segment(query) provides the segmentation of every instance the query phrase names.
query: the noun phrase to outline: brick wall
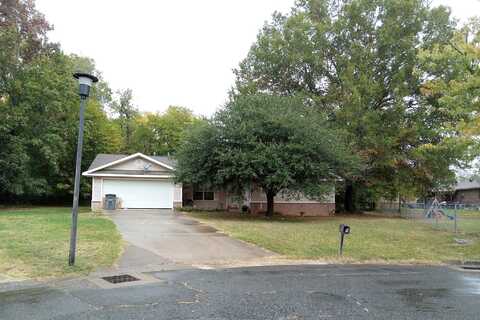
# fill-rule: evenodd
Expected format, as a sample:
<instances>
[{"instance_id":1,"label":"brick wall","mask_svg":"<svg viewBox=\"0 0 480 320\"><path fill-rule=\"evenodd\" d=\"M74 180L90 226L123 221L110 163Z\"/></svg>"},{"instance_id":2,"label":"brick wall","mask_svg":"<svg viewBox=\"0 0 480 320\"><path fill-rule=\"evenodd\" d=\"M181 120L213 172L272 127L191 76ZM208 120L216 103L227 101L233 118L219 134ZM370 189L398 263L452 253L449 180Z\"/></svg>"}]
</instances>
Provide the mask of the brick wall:
<instances>
[{"instance_id":1,"label":"brick wall","mask_svg":"<svg viewBox=\"0 0 480 320\"><path fill-rule=\"evenodd\" d=\"M480 189L472 189L470 190L460 190L456 191L455 197L455 201L464 204L476 204L480 203Z\"/></svg>"},{"instance_id":2,"label":"brick wall","mask_svg":"<svg viewBox=\"0 0 480 320\"><path fill-rule=\"evenodd\" d=\"M329 216L334 215L335 211L335 203L274 203L274 211L283 215L288 216ZM263 203L251 203L251 212L255 214L266 211L267 204L262 202Z\"/></svg>"}]
</instances>

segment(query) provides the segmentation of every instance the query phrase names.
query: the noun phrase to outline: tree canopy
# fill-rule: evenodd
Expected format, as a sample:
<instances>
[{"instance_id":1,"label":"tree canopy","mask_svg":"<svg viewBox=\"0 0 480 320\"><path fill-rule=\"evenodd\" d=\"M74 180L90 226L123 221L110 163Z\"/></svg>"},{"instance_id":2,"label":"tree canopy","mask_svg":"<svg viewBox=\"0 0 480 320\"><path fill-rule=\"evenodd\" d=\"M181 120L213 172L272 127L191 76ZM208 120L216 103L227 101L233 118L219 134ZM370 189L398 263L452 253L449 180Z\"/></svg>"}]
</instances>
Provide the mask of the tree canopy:
<instances>
[{"instance_id":1,"label":"tree canopy","mask_svg":"<svg viewBox=\"0 0 480 320\"><path fill-rule=\"evenodd\" d=\"M194 122L201 120L193 115L192 111L186 108L177 106L170 106L164 113L144 113L136 119L132 142L130 148L146 154L169 154L174 155L185 138L185 135Z\"/></svg>"},{"instance_id":2,"label":"tree canopy","mask_svg":"<svg viewBox=\"0 0 480 320\"><path fill-rule=\"evenodd\" d=\"M110 106L113 112L117 117L117 122L122 130L123 142L123 150L127 151L131 151L131 147L133 133L135 129L135 122L139 114L138 109L134 106L132 101L133 97L133 93L131 89L126 89L116 91L117 99L113 100Z\"/></svg>"},{"instance_id":3,"label":"tree canopy","mask_svg":"<svg viewBox=\"0 0 480 320\"><path fill-rule=\"evenodd\" d=\"M237 79L232 96L260 92L266 92L284 95L303 95L312 99L319 111L326 114L331 126L346 130L355 152L362 160L362 171L345 179L346 209L355 210L355 197L377 199L381 197L393 198L402 195L424 195L426 191L447 186L454 178L453 166L466 166L475 154L472 149L473 141L458 131L458 124L472 120L473 85L478 79L478 61L471 58L478 46L469 50L455 49L459 39L458 31L446 7L430 7L428 1L420 0L395 1L391 0L302 0L286 15L275 13L271 22L264 26L247 56L235 71ZM447 98L456 89L462 92L454 100ZM476 70L469 75L469 68ZM469 38L478 37L478 32ZM470 82L465 82L468 75Z\"/></svg>"},{"instance_id":4,"label":"tree canopy","mask_svg":"<svg viewBox=\"0 0 480 320\"><path fill-rule=\"evenodd\" d=\"M138 112L131 101L132 93L129 89L122 91L117 95L112 95L112 91L97 69L92 59L63 53L59 44L51 43L47 36L52 27L41 13L34 7L34 1L20 0L0 1L0 203L19 201L58 201L69 200L73 191L73 181L79 110L78 84L71 76L76 71L94 73L101 79L93 88L86 109L82 170L86 170L98 153L117 153L144 152L152 154L162 154L175 151L182 138L186 120L181 115L185 113L187 118L194 116L186 109L181 108L168 111L163 117L168 117L161 126L168 133L160 135L149 148L141 149L142 138L135 131L146 117ZM82 179L82 193L84 197L90 194L90 180ZM153 125L143 132L152 135L158 127ZM116 117L108 116L110 110ZM180 114L177 121L176 110Z\"/></svg>"},{"instance_id":5,"label":"tree canopy","mask_svg":"<svg viewBox=\"0 0 480 320\"><path fill-rule=\"evenodd\" d=\"M185 183L204 184L241 191L253 184L262 188L267 198L268 215L272 215L274 198L280 191L293 192L300 192L311 197L320 198L330 189L339 175L355 168L355 159L348 151L347 145L340 133L329 126L322 114L310 106L306 100L295 97L286 97L262 94L237 97L209 121L200 123L189 133L177 156L177 179Z\"/></svg>"},{"instance_id":6,"label":"tree canopy","mask_svg":"<svg viewBox=\"0 0 480 320\"><path fill-rule=\"evenodd\" d=\"M48 33L53 28L30 0L0 1L0 196L2 200L26 201L30 199L69 198L72 191L79 103L76 84L71 73L80 70L97 74L101 81L95 85L87 106L83 164L84 170L98 153L115 153L178 154L181 165L180 176L193 183L210 183L214 185L242 185L253 180L272 194L283 188L314 194L322 193L314 187L320 177L340 176L343 180L346 209L353 210L360 199L369 200L423 195L451 184L455 177L454 168L467 166L478 153L480 77L480 23L478 18L460 26L452 19L448 7L431 7L428 0L299 0L288 14L275 13L271 21L265 24L248 54L235 71L236 79L228 105L209 120L201 119L184 107L172 106L163 113L141 113L132 101L133 92L128 89L113 93L90 58L64 54L60 45L49 40ZM317 156L300 141L300 137L312 144ZM88 180L81 183L84 194L89 194ZM312 180L303 175L307 167L313 174ZM326 148L331 145L325 137L335 142L339 149ZM301 157L311 160L311 164L302 161Z\"/></svg>"}]
</instances>

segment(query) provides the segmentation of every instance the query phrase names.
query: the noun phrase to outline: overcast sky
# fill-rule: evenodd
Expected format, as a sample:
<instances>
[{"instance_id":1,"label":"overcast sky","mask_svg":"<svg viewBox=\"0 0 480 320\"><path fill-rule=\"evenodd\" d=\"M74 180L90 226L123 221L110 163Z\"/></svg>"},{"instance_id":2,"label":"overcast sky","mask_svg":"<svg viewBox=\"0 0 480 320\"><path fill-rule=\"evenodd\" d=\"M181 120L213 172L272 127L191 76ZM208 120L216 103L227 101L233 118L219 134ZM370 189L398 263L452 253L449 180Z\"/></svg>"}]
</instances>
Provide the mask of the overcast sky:
<instances>
[{"instance_id":1,"label":"overcast sky","mask_svg":"<svg viewBox=\"0 0 480 320\"><path fill-rule=\"evenodd\" d=\"M295 0L171 0L167 1L139 0L135 1L119 0L36 0L37 8L46 15L47 20L56 28L49 36L52 41L59 42L65 51L93 58L104 78L114 90L125 88L133 88L135 105L142 111L163 111L170 105L180 105L192 109L196 114L210 115L225 102L228 91L234 80L232 71L246 55L259 30L274 11L288 12ZM454 16L464 20L473 14L480 14L480 0L433 0L433 4L444 4L452 7Z\"/></svg>"}]
</instances>

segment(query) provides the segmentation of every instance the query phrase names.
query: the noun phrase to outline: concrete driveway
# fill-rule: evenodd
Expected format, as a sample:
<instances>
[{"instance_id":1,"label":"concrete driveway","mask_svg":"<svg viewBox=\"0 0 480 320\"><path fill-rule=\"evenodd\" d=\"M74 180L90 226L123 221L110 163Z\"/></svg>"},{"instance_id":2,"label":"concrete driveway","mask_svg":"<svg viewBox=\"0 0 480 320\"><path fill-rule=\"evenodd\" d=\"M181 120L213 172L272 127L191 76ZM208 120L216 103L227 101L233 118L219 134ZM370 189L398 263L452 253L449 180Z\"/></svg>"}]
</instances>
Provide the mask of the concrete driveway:
<instances>
[{"instance_id":1,"label":"concrete driveway","mask_svg":"<svg viewBox=\"0 0 480 320\"><path fill-rule=\"evenodd\" d=\"M273 253L260 248L231 238L211 227L198 222L172 210L123 210L108 214L116 224L119 231L129 244L119 262L119 268L155 269L154 266L163 265L211 265L241 261L253 260L275 255Z\"/></svg>"}]
</instances>

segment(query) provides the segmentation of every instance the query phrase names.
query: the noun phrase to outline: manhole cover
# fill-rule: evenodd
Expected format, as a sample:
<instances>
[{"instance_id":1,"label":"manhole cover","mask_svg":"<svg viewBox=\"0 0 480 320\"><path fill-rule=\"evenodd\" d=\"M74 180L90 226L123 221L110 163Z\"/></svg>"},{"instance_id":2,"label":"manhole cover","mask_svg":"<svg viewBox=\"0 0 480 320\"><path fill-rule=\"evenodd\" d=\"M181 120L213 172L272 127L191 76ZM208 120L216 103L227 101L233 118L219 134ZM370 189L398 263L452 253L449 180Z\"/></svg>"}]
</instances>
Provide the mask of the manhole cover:
<instances>
[{"instance_id":1,"label":"manhole cover","mask_svg":"<svg viewBox=\"0 0 480 320\"><path fill-rule=\"evenodd\" d=\"M119 275L104 277L102 277L102 279L111 283L115 284L127 282L137 281L141 280L137 278L127 274L122 274L124 275Z\"/></svg>"}]
</instances>

